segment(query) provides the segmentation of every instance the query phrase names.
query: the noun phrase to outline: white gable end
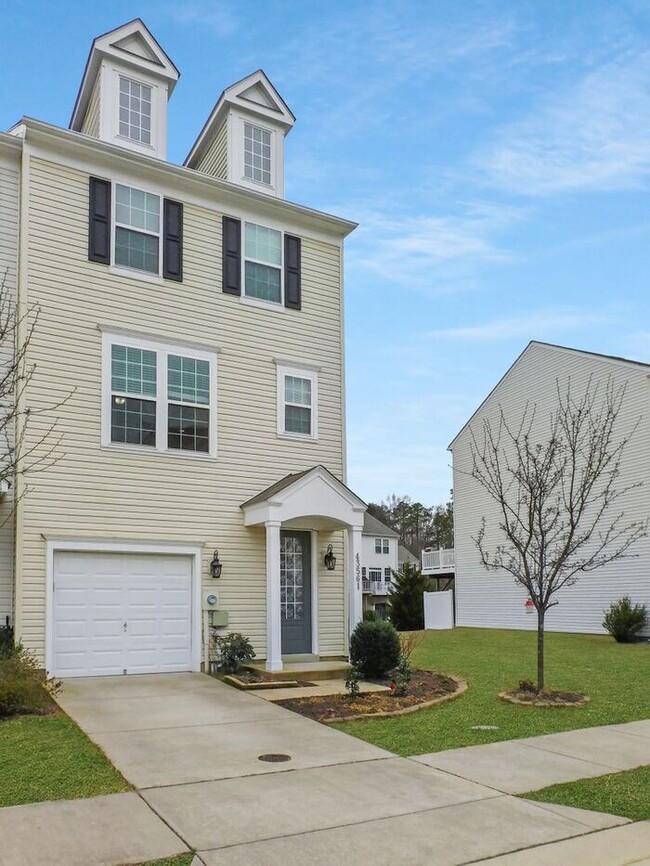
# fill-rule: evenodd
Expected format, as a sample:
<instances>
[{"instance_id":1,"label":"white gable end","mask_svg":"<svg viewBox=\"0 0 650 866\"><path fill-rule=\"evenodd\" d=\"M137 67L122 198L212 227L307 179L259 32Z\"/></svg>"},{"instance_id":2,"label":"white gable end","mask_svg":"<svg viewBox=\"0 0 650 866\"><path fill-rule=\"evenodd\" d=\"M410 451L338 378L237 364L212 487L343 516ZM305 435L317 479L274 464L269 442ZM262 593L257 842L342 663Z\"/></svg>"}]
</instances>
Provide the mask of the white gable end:
<instances>
[{"instance_id":1,"label":"white gable end","mask_svg":"<svg viewBox=\"0 0 650 866\"><path fill-rule=\"evenodd\" d=\"M110 43L110 47L118 51L122 51L161 66L163 65L156 53L144 38L141 33L137 32L114 42Z\"/></svg>"}]
</instances>

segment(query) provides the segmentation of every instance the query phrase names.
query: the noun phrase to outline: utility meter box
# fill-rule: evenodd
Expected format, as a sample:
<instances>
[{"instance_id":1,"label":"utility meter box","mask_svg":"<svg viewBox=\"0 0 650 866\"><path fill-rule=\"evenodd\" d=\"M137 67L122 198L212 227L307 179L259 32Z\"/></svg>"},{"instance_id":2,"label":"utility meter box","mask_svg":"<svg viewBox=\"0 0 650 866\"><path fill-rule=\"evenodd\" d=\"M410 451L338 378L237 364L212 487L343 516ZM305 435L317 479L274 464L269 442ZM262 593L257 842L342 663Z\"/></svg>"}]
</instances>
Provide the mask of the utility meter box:
<instances>
[{"instance_id":1,"label":"utility meter box","mask_svg":"<svg viewBox=\"0 0 650 866\"><path fill-rule=\"evenodd\" d=\"M223 610L210 609L208 613L210 627L224 627L228 625L229 619L227 611Z\"/></svg>"},{"instance_id":2,"label":"utility meter box","mask_svg":"<svg viewBox=\"0 0 650 866\"><path fill-rule=\"evenodd\" d=\"M203 592L203 604L202 606L204 611L207 610L207 611L214 610L218 607L219 603L219 596L214 590L210 589Z\"/></svg>"}]
</instances>

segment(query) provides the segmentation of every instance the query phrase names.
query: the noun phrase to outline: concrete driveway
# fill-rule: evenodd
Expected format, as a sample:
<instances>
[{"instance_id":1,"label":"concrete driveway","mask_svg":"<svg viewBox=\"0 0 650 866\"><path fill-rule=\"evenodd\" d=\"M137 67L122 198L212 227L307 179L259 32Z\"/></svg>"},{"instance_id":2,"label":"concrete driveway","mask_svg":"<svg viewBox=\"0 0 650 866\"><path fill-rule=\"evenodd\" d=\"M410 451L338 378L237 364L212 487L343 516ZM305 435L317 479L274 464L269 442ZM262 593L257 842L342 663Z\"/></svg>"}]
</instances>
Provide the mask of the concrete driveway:
<instances>
[{"instance_id":1,"label":"concrete driveway","mask_svg":"<svg viewBox=\"0 0 650 866\"><path fill-rule=\"evenodd\" d=\"M67 681L59 702L137 788L142 799L187 846L198 851L197 863L237 866L350 863L458 866L616 826L622 819L532 803L411 759L404 759L197 673ZM259 759L265 753L288 755L289 761L271 764Z\"/></svg>"}]
</instances>

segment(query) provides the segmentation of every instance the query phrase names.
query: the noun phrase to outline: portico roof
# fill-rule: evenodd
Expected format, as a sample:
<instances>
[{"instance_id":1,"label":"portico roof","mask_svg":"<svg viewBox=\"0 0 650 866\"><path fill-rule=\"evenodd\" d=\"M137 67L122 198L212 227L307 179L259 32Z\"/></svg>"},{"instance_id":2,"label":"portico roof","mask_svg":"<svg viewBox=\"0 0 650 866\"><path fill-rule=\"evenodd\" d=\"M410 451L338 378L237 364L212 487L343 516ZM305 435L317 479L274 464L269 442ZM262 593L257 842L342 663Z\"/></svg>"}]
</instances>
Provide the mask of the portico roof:
<instances>
[{"instance_id":1,"label":"portico roof","mask_svg":"<svg viewBox=\"0 0 650 866\"><path fill-rule=\"evenodd\" d=\"M309 469L287 475L242 504L245 525L254 525L275 521L296 526L298 522L310 521L313 528L328 527L363 527L364 517L367 505L324 466L318 465Z\"/></svg>"}]
</instances>

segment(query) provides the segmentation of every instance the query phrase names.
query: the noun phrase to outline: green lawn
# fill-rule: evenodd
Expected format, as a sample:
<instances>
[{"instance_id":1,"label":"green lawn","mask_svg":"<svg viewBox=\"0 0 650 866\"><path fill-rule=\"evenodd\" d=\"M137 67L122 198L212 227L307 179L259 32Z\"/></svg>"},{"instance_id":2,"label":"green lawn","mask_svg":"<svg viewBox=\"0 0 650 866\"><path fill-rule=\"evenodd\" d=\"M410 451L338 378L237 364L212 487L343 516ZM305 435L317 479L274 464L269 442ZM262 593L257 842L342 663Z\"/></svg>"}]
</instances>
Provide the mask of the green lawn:
<instances>
[{"instance_id":1,"label":"green lawn","mask_svg":"<svg viewBox=\"0 0 650 866\"><path fill-rule=\"evenodd\" d=\"M627 722L650 717L650 644L617 644L611 637L547 633L546 671L547 687L586 693L592 700L580 708L536 708L517 706L499 700L497 693L516 686L519 679L535 679L536 632L458 628L450 631L428 632L412 659L413 666L461 676L468 681L469 687L465 695L442 705L399 717L341 723L339 729L401 755L412 755L483 743L544 734L577 728ZM496 725L498 730L471 730L475 725Z\"/></svg>"},{"instance_id":2,"label":"green lawn","mask_svg":"<svg viewBox=\"0 0 650 866\"><path fill-rule=\"evenodd\" d=\"M80 798L130 790L131 787L110 763L100 749L92 743L71 719L63 714L41 716L18 716L0 721L0 807L51 800Z\"/></svg>"},{"instance_id":3,"label":"green lawn","mask_svg":"<svg viewBox=\"0 0 650 866\"><path fill-rule=\"evenodd\" d=\"M568 783L555 785L524 795L527 799L570 806L627 817L633 821L650 820L650 766L644 766L636 769Z\"/></svg>"}]
</instances>

